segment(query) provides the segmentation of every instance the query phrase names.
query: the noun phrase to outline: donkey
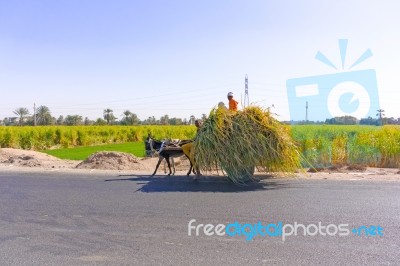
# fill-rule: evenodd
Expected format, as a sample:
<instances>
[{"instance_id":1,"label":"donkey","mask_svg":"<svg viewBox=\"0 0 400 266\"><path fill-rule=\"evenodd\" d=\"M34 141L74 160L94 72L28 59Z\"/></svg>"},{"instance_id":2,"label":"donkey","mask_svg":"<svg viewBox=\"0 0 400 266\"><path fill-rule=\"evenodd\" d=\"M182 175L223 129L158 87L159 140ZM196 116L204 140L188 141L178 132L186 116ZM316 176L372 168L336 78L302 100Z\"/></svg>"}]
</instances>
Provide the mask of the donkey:
<instances>
[{"instance_id":1,"label":"donkey","mask_svg":"<svg viewBox=\"0 0 400 266\"><path fill-rule=\"evenodd\" d=\"M149 134L145 141L146 157L151 157L158 156L159 150L161 147L157 150L153 147L153 144L152 144L154 140L152 139L150 135ZM173 170L173 173L171 174L175 174L175 166L174 157L170 157ZM166 175L167 171L167 164L166 159L163 164L164 172ZM176 144L180 141L178 140L171 140L172 143ZM162 145L163 144L159 145L162 146ZM167 140L166 143L167 145Z\"/></svg>"},{"instance_id":2,"label":"donkey","mask_svg":"<svg viewBox=\"0 0 400 266\"><path fill-rule=\"evenodd\" d=\"M184 153L180 147L177 147L165 149L167 145L166 141L160 141L149 138L149 143L151 148L157 151L159 155L159 159L155 169L152 175L153 176L155 175L158 169L161 162L162 162L164 158L167 162L169 170L170 171L168 175L169 177L172 173L170 161L170 157L171 159L175 158L180 157L184 155L187 157ZM190 164L190 168L187 174L189 176L191 172L195 173L193 166L189 158L188 157ZM175 170L174 168L174 172L175 174Z\"/></svg>"}]
</instances>

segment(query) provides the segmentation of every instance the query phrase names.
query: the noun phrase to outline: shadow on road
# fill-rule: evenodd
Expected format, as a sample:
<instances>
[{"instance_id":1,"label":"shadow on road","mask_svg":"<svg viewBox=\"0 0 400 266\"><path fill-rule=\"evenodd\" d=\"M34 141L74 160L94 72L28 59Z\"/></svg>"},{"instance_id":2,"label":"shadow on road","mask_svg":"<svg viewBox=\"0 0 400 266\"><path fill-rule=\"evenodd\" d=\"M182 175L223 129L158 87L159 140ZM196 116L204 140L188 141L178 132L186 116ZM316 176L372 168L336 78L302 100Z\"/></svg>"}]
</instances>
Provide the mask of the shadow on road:
<instances>
[{"instance_id":1,"label":"shadow on road","mask_svg":"<svg viewBox=\"0 0 400 266\"><path fill-rule=\"evenodd\" d=\"M105 180L106 182L125 181L132 181L139 185L143 186L136 191L148 193L159 192L229 192L231 193L252 191L269 190L281 188L285 188L286 184L275 181L270 181L264 180L257 182L250 183L246 185L239 186L234 184L226 179L219 177L202 176L199 180L194 181L192 177L182 176L171 176L167 177L161 176L134 176L130 178L109 179ZM121 175L125 177L130 175Z\"/></svg>"}]
</instances>

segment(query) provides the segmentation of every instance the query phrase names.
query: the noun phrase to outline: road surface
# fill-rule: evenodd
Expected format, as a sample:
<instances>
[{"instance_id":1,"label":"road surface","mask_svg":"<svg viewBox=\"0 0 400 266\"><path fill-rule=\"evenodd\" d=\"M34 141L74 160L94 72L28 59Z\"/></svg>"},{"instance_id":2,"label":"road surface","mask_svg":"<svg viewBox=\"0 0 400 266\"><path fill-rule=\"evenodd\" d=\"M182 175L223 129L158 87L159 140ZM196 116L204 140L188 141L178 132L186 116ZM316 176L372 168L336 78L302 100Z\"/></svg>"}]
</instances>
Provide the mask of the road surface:
<instances>
[{"instance_id":1,"label":"road surface","mask_svg":"<svg viewBox=\"0 0 400 266\"><path fill-rule=\"evenodd\" d=\"M237 187L219 178L209 178L194 182L184 176L169 177L108 174L30 173L28 172L0 172L0 265L245 265L400 265L400 182L366 181L292 180L269 179L246 187ZM288 236L284 242L281 236L256 236L248 242L245 236L206 236L200 227L198 236L188 234L188 223L193 219L197 220L192 225L205 224L256 223L260 221L264 224L281 222L287 224L301 223L305 225L316 224L348 224L348 228L381 226L383 235L367 236L361 231L360 235L351 232L348 236L303 236Z\"/></svg>"}]
</instances>

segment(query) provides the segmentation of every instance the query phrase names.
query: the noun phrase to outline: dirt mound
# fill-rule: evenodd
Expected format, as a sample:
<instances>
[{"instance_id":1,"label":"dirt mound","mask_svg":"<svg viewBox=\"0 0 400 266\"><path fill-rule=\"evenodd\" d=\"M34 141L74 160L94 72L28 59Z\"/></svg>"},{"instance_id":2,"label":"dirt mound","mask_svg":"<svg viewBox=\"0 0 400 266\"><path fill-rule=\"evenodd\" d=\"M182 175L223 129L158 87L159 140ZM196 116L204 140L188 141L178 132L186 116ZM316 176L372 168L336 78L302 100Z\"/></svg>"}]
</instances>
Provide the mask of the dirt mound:
<instances>
[{"instance_id":1,"label":"dirt mound","mask_svg":"<svg viewBox=\"0 0 400 266\"><path fill-rule=\"evenodd\" d=\"M6 160L1 163L3 163L16 164L20 166L32 167L36 167L41 166L41 164L38 159L35 158L31 156L11 156Z\"/></svg>"},{"instance_id":2,"label":"dirt mound","mask_svg":"<svg viewBox=\"0 0 400 266\"><path fill-rule=\"evenodd\" d=\"M8 167L24 167L47 168L71 168L75 167L78 162L69 160L62 160L44 153L34 151L6 148L2 148L0 151L0 164L5 165Z\"/></svg>"},{"instance_id":3,"label":"dirt mound","mask_svg":"<svg viewBox=\"0 0 400 266\"><path fill-rule=\"evenodd\" d=\"M89 158L82 162L77 165L76 168L83 169L92 169L113 170L148 170L144 165L140 163L140 159L128 153L116 152L99 152L92 154Z\"/></svg>"}]
</instances>

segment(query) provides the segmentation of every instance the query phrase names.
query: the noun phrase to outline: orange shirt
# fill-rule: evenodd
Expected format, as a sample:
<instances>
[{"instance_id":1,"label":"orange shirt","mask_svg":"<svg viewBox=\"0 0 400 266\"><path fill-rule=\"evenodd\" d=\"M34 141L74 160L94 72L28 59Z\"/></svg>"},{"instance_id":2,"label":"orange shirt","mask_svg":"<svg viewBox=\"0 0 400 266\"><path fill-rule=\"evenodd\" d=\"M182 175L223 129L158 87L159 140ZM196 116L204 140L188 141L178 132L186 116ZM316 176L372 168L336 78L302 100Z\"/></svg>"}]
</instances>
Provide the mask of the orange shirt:
<instances>
[{"instance_id":1,"label":"orange shirt","mask_svg":"<svg viewBox=\"0 0 400 266\"><path fill-rule=\"evenodd\" d=\"M238 102L233 99L230 99L229 102L229 110L233 111L237 111L238 109Z\"/></svg>"}]
</instances>

